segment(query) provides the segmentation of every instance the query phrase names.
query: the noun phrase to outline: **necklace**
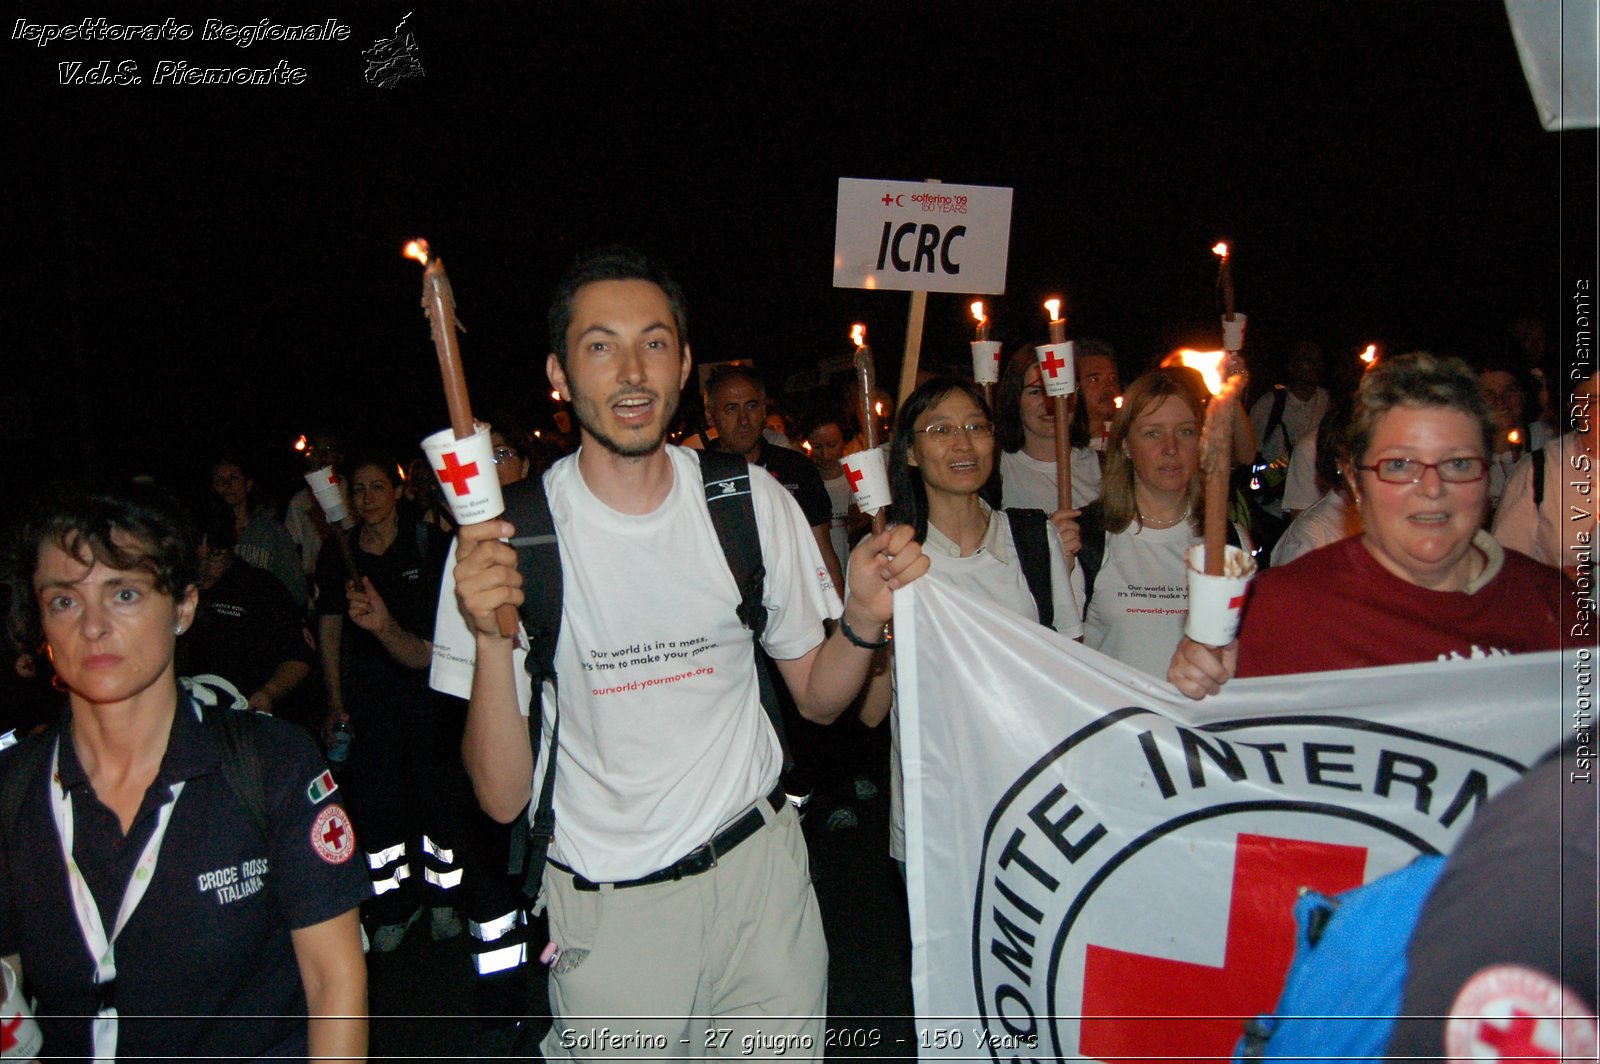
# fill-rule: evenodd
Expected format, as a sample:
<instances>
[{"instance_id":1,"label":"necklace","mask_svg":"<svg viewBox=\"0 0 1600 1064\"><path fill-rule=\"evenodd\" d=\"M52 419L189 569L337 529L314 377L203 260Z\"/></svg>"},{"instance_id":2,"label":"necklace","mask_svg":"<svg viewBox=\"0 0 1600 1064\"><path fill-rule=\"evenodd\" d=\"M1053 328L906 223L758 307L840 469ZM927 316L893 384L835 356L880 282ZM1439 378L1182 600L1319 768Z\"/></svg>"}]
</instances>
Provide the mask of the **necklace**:
<instances>
[{"instance_id":1,"label":"necklace","mask_svg":"<svg viewBox=\"0 0 1600 1064\"><path fill-rule=\"evenodd\" d=\"M1184 512L1176 518L1165 520L1153 520L1148 518L1136 508L1136 514L1141 526L1155 530L1169 529L1176 526L1188 518L1190 511L1190 507L1186 506Z\"/></svg>"}]
</instances>

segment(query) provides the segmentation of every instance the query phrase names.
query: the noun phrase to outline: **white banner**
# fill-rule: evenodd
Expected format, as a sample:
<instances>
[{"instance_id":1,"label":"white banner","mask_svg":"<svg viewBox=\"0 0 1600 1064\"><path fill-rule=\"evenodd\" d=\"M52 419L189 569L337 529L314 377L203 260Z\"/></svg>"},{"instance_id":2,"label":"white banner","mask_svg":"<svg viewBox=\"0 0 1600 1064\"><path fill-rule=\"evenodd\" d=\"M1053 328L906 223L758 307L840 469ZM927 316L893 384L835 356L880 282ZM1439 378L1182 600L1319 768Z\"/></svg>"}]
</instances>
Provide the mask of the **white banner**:
<instances>
[{"instance_id":1,"label":"white banner","mask_svg":"<svg viewBox=\"0 0 1600 1064\"><path fill-rule=\"evenodd\" d=\"M833 276L833 287L984 294L1004 294L1012 199L1010 188L840 178L839 182Z\"/></svg>"},{"instance_id":2,"label":"white banner","mask_svg":"<svg viewBox=\"0 0 1600 1064\"><path fill-rule=\"evenodd\" d=\"M1008 1060L1228 1057L1247 1017L1273 1008L1294 945L1291 905L1302 886L1333 893L1372 880L1427 852L1448 852L1483 803L1566 736L1561 677L1575 671L1556 653L1234 681L1220 697L1192 703L1166 686L1055 633L956 594L929 577L896 594L895 618L916 1008L923 1057Z\"/></svg>"}]
</instances>

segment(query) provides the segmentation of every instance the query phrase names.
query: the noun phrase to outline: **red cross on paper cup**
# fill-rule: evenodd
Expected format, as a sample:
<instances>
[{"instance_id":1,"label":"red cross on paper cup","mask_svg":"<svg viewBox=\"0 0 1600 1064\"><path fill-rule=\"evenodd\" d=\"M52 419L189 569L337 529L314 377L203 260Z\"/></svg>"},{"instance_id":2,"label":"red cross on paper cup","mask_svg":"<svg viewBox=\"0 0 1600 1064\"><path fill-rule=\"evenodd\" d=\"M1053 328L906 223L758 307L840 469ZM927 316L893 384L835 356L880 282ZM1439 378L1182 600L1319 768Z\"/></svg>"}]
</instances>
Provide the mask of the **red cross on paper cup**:
<instances>
[{"instance_id":1,"label":"red cross on paper cup","mask_svg":"<svg viewBox=\"0 0 1600 1064\"><path fill-rule=\"evenodd\" d=\"M1047 394L1052 397L1065 397L1073 394L1076 390L1074 345L1070 340L1064 343L1040 345L1034 348L1041 372L1041 382Z\"/></svg>"},{"instance_id":2,"label":"red cross on paper cup","mask_svg":"<svg viewBox=\"0 0 1600 1064\"><path fill-rule=\"evenodd\" d=\"M998 382L1002 354L1000 341L970 341L974 382L978 384L993 384Z\"/></svg>"},{"instance_id":3,"label":"red cross on paper cup","mask_svg":"<svg viewBox=\"0 0 1600 1064\"><path fill-rule=\"evenodd\" d=\"M1225 574L1221 576L1209 576L1204 573L1205 548L1202 544L1189 548L1187 570L1189 598L1189 609L1184 633L1195 641L1211 646L1225 646L1237 636L1248 585L1255 572L1255 561L1242 549L1232 546L1226 547Z\"/></svg>"},{"instance_id":4,"label":"red cross on paper cup","mask_svg":"<svg viewBox=\"0 0 1600 1064\"><path fill-rule=\"evenodd\" d=\"M889 505L891 499L883 454L881 450L858 452L844 456L841 460L855 500L862 512L872 514Z\"/></svg>"},{"instance_id":5,"label":"red cross on paper cup","mask_svg":"<svg viewBox=\"0 0 1600 1064\"><path fill-rule=\"evenodd\" d=\"M343 493L343 489L332 466L326 466L305 475L305 479L329 523L335 525L342 523L348 515L348 507Z\"/></svg>"},{"instance_id":6,"label":"red cross on paper cup","mask_svg":"<svg viewBox=\"0 0 1600 1064\"><path fill-rule=\"evenodd\" d=\"M505 508L494 461L494 452L489 426L479 422L473 436L457 441L452 430L446 429L422 440L422 446L458 525L474 524L499 516Z\"/></svg>"}]
</instances>

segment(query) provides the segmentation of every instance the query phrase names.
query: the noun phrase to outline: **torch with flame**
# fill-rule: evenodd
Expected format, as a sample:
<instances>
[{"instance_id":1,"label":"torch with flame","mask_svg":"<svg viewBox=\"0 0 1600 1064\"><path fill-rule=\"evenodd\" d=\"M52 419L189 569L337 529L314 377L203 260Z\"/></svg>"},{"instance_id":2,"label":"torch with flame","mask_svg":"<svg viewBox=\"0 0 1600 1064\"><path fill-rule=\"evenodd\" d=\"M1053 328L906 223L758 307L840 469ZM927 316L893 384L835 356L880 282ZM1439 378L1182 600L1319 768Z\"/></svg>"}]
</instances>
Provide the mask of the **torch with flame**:
<instances>
[{"instance_id":1,"label":"torch with flame","mask_svg":"<svg viewBox=\"0 0 1600 1064\"><path fill-rule=\"evenodd\" d=\"M1359 360L1364 364L1364 372L1374 367L1378 361L1377 345L1369 343L1359 356Z\"/></svg>"},{"instance_id":2,"label":"torch with flame","mask_svg":"<svg viewBox=\"0 0 1600 1064\"><path fill-rule=\"evenodd\" d=\"M1223 572L1228 514L1229 476L1232 465L1232 441L1233 421L1248 382L1248 374L1241 369L1225 376L1229 355L1226 351L1201 352L1183 349L1163 360L1163 365L1182 365L1196 370L1200 373L1213 397L1207 407L1201 441L1200 465L1205 477L1205 517L1204 534L1206 575L1220 576Z\"/></svg>"},{"instance_id":3,"label":"torch with flame","mask_svg":"<svg viewBox=\"0 0 1600 1064\"><path fill-rule=\"evenodd\" d=\"M1220 241L1210 249L1220 258L1218 279L1217 284L1222 287L1226 320L1232 322L1235 317L1235 294L1231 268L1230 249L1226 241Z\"/></svg>"},{"instance_id":4,"label":"torch with flame","mask_svg":"<svg viewBox=\"0 0 1600 1064\"><path fill-rule=\"evenodd\" d=\"M985 341L989 339L989 333L990 323L985 311L985 304L981 300L970 303L970 310L976 324L976 340Z\"/></svg>"},{"instance_id":5,"label":"torch with flame","mask_svg":"<svg viewBox=\"0 0 1600 1064\"><path fill-rule=\"evenodd\" d=\"M476 433L457 337L458 331L464 331L457 320L453 292L441 260L433 256L427 241L419 238L408 242L403 250L404 255L424 264L422 306L430 322L451 423L451 431L457 440L469 439ZM513 637L519 629L516 606L504 603L495 613L501 636Z\"/></svg>"},{"instance_id":6,"label":"torch with flame","mask_svg":"<svg viewBox=\"0 0 1600 1064\"><path fill-rule=\"evenodd\" d=\"M854 360L858 378L860 405L862 415L865 450L871 454L880 446L878 419L882 414L882 402L876 400L875 367L872 351L866 342L866 325L857 321L851 327L850 338L855 347ZM872 530L874 534L881 533L886 525L887 513L881 509L872 516Z\"/></svg>"}]
</instances>

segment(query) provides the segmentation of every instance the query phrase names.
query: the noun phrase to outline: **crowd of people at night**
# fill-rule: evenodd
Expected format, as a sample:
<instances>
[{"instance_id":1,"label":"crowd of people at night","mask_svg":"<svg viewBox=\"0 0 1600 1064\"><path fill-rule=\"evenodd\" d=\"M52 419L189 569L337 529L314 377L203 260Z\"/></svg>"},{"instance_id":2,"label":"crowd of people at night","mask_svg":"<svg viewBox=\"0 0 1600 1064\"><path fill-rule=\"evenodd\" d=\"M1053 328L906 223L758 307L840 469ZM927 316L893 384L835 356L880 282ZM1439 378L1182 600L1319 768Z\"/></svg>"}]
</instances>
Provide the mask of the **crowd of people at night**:
<instances>
[{"instance_id":1,"label":"crowd of people at night","mask_svg":"<svg viewBox=\"0 0 1600 1064\"><path fill-rule=\"evenodd\" d=\"M823 818L812 845L857 827L862 802L890 804L890 860L906 862L891 626L894 591L925 578L1049 627L1198 700L1238 678L1563 649L1574 608L1592 609L1594 516L1573 520L1563 485L1592 469L1600 439L1594 374L1567 372L1529 321L1474 350L1331 359L1313 339L1247 357L1257 389L1236 416L1230 536L1259 566L1234 644L1198 645L1170 604L1206 522L1200 444L1211 397L1199 375L1162 357L1079 339L1072 424L1058 424L1030 343L1018 343L989 389L933 352L909 395L865 400L853 374L785 394L773 365L694 362L684 294L657 263L627 248L605 248L575 261L551 299L547 364L528 367L528 397L559 393L559 419L531 430L532 402L485 410L499 484L540 500L557 554L557 623L544 649L505 633L495 614L509 604L529 623L534 586L512 521L457 526L425 458L370 448L332 424L306 436L306 469L337 469L350 517L331 524L310 488L278 494L240 455L215 454L206 481L68 485L32 501L5 554L12 645L0 729L16 747L0 756L0 942L9 991L30 996L49 1057L359 1058L367 1049L366 968L413 935L468 939L478 1036L464 1060L534 1052L523 1007L530 970L547 967L552 1023L539 1048L549 1060L673 1054L695 1016L821 1054L829 959L800 818ZM893 499L881 530L854 505L843 462L880 444ZM573 1035L575 1017L630 1017L628 1045ZM1594 964L1593 911L1585 945L1562 938L1554 956L1517 956L1526 965ZM642 683L627 668L670 645L684 663ZM741 578L727 528L760 544L755 584ZM1057 434L1069 435L1071 505L1058 504Z\"/></svg>"}]
</instances>

